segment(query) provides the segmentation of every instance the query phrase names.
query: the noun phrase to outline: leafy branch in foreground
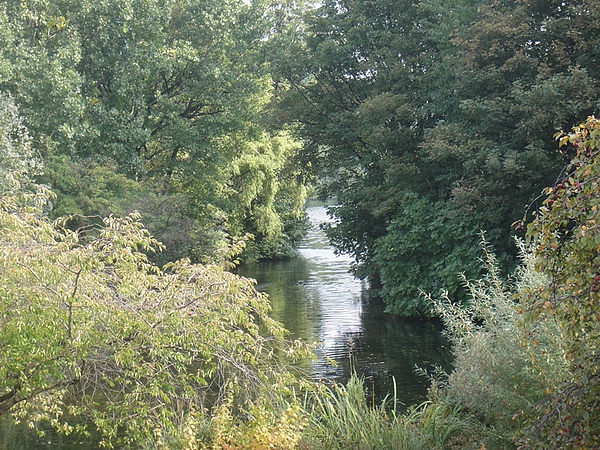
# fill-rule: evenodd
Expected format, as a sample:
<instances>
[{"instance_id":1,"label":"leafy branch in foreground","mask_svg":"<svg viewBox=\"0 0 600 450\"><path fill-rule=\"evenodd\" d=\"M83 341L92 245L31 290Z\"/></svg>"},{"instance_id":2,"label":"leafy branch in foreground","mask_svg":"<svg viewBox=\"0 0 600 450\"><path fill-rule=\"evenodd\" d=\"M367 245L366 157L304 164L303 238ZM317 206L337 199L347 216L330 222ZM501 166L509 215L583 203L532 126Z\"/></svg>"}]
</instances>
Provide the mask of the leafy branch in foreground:
<instances>
[{"instance_id":1,"label":"leafy branch in foreground","mask_svg":"<svg viewBox=\"0 0 600 450\"><path fill-rule=\"evenodd\" d=\"M222 267L194 265L184 260L160 269L149 262L146 254L161 248L140 222L137 213L124 218L108 217L98 229L71 231L61 227L64 221L50 222L39 208L27 207L12 193L20 191L18 186L0 196L0 415L10 411L19 419L27 419L33 427L39 421L48 421L62 432L84 431L64 418L78 414L88 417L102 433L107 443L117 440L136 442L156 439L182 428L190 414L203 414L227 396L238 408L258 397L274 400L294 384L294 377L278 363L276 350L285 345L284 329L267 315L269 306L265 296L254 289L253 282L224 271Z\"/></svg>"},{"instance_id":2,"label":"leafy branch in foreground","mask_svg":"<svg viewBox=\"0 0 600 450\"><path fill-rule=\"evenodd\" d=\"M533 319L555 317L563 332L569 366L569 375L564 382L540 408L541 417L532 433L540 443L540 449L548 445L564 448L596 448L600 443L600 355L598 347L600 334L600 121L592 116L568 134L560 133L556 136L562 146L570 144L569 149L575 153L571 162L555 185L545 190L547 198L528 228L528 235L533 251L537 256L536 267L549 277L549 281L528 310Z\"/></svg>"}]
</instances>

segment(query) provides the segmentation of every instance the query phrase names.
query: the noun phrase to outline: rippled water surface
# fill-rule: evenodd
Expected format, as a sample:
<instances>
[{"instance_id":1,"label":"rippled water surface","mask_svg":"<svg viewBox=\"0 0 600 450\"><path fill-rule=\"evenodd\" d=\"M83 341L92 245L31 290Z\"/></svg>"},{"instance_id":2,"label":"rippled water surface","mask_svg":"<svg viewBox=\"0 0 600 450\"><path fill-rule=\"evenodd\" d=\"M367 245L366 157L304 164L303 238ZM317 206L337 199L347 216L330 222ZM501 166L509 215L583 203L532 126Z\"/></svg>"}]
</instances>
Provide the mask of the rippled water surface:
<instances>
[{"instance_id":1,"label":"rippled water surface","mask_svg":"<svg viewBox=\"0 0 600 450\"><path fill-rule=\"evenodd\" d=\"M396 319L383 313L381 303L370 299L365 285L349 273L351 261L347 256L336 256L319 224L329 221L325 207L311 207L308 211L312 226L300 249L300 257L288 261L262 262L240 267L240 274L257 279L259 289L269 294L273 306L272 316L284 324L293 337L320 343L318 351L318 359L312 368L314 377L341 382L347 380L353 368L367 379L367 385L380 398L393 391L393 379L395 379L400 400L407 405L424 400L428 385L427 380L415 373L416 366L429 370L435 365L448 368L450 360L447 341L442 337L439 325L421 321Z\"/></svg>"}]
</instances>

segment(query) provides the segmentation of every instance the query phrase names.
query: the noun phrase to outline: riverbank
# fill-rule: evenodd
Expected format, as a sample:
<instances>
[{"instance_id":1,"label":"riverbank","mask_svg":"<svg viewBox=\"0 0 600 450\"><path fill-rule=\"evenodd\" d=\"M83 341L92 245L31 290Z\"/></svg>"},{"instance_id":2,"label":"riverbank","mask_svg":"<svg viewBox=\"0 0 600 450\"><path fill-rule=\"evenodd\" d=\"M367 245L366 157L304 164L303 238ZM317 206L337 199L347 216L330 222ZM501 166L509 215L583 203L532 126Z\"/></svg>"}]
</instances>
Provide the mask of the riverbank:
<instances>
[{"instance_id":1,"label":"riverbank","mask_svg":"<svg viewBox=\"0 0 600 450\"><path fill-rule=\"evenodd\" d=\"M513 449L517 442L526 444L540 438L531 431L539 417L538 407L558 380L564 380L568 373L556 322L551 315L542 321L529 320L523 313L531 292L537 292L548 281L534 269L532 254L522 255L526 264L515 283L509 285L500 279L493 255L488 254L487 277L468 284L471 302L463 308L445 299L431 299L444 323L456 359L452 373L429 371L430 384L425 400L402 410L400 396L404 391L401 379L386 372L393 384L389 396L380 402L368 392L373 379L368 376L351 376L346 383L321 383L301 376L282 355L299 347L296 341L279 342L282 346L272 347L273 337L256 335L259 328L248 322L252 335L245 337L238 325L221 345L227 345L233 339L254 337L258 345L269 345L269 351L242 355L230 368L221 365L222 383L219 400L204 408L194 407L179 408L181 397L148 397L138 403L142 411L153 401L152 413L173 418L169 425L143 429L139 434L127 434L123 424L111 429L109 421L96 419L94 426L102 425L107 444L122 448L173 449L297 449L301 450L408 449ZM97 449L100 441L86 441L66 426L60 436L41 427L53 421L50 415L38 420L33 405L24 404L23 424L5 434L15 440L7 445L6 450L46 448L61 449ZM341 316L335 309L340 304L338 275L327 263L321 276L303 269L303 282L298 282L290 271L277 271L281 279L296 280L290 285L310 294L304 304L316 306L314 318L323 317L329 311L334 311L332 321ZM341 338L351 374L356 373L357 347L351 332L335 321L315 328L317 337ZM364 338L376 335L379 328L389 335L390 328L377 318L373 322L373 330L366 329L364 300L360 295L347 303L355 308L350 317L358 318ZM227 297L206 332L211 332L235 317L236 296ZM147 377L136 380L140 387L127 385L117 398L108 398L120 409L122 399L131 401L128 389L146 387ZM296 307L289 323L312 325L307 309ZM182 359L179 372L167 371L173 382L188 376L190 366ZM242 288L234 292L254 292L247 280L219 273ZM261 320L271 323L278 311L285 311L290 304L285 296L281 307L273 303L270 317L263 315ZM415 344L392 341L381 353L387 355L395 348L414 350ZM215 363L229 362L232 350L228 347L216 354ZM255 296L254 307L266 313L265 297ZM207 298L206 308L215 306L216 297L213 292ZM107 410L95 404L90 413L104 414ZM33 439L29 424L45 435ZM206 337L195 342L192 351L209 341ZM201 393L203 379L189 386ZM264 282L261 289L276 288L277 282ZM331 295L331 306L320 296L323 292ZM201 325L191 325L185 329L201 331ZM62 424L58 406L55 426ZM22 429L31 433L23 440L19 434ZM258 364L255 372L249 370L248 364ZM105 376L99 380L114 383L112 378ZM279 287L273 290L289 293L288 289ZM272 336L281 336L277 325ZM374 346L365 345L372 355ZM179 337L171 337L166 342L174 342ZM211 284L202 281L199 288Z\"/></svg>"}]
</instances>

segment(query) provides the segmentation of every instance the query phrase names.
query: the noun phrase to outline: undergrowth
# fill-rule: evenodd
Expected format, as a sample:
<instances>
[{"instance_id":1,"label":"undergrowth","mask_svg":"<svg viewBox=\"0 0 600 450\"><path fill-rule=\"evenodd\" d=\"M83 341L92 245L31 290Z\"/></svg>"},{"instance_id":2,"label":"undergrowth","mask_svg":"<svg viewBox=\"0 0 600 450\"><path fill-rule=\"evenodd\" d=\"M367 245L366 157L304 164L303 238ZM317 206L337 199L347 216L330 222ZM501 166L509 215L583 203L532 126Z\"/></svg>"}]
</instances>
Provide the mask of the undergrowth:
<instances>
[{"instance_id":1,"label":"undergrowth","mask_svg":"<svg viewBox=\"0 0 600 450\"><path fill-rule=\"evenodd\" d=\"M464 282L470 294L470 301L465 305L453 304L445 294L437 299L430 297L434 309L444 322L447 335L452 343L455 360L453 371L449 374L439 373L431 377L432 384L426 401L401 413L395 408L398 403L395 391L376 406L367 400L363 378L353 376L346 385L314 385L302 395L292 395L286 401L257 403L243 411L237 411L226 401L209 414L190 419L184 437L168 448L194 449L307 450L401 450L444 449L483 450L525 448L527 430L538 420L539 406L567 375L567 367L560 328L550 315L534 322L523 312L548 280L533 268L533 257L522 249L523 259L521 267L508 282L502 278L494 256L485 246L483 263L486 274L478 280Z\"/></svg>"},{"instance_id":2,"label":"undergrowth","mask_svg":"<svg viewBox=\"0 0 600 450\"><path fill-rule=\"evenodd\" d=\"M444 402L458 406L465 412L470 414L487 428L488 448L513 448L523 432L538 417L537 407L567 374L567 366L560 328L551 316L533 322L524 312L532 299L548 281L544 275L535 270L533 256L521 247L522 264L511 280L505 281L500 275L495 257L483 243L485 276L475 281L463 280L470 294L470 300L466 306L453 304L445 294L439 299L432 299L436 313L443 319L447 334L453 345L454 369L449 375L443 387Z\"/></svg>"}]
</instances>

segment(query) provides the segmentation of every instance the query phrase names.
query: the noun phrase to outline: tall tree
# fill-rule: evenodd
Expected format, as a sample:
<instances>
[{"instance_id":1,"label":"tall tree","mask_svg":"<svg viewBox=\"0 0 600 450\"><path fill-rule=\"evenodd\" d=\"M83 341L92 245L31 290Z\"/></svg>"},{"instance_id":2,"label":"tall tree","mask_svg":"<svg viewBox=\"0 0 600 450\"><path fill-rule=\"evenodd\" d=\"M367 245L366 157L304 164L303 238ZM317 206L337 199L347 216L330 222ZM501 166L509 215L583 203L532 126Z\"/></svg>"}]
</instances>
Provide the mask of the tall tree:
<instances>
[{"instance_id":1,"label":"tall tree","mask_svg":"<svg viewBox=\"0 0 600 450\"><path fill-rule=\"evenodd\" d=\"M272 94L271 82L261 50L271 24L262 2L189 0L179 1L148 0L25 2L10 1L0 5L0 19L8 25L3 34L1 89L12 92L45 159L47 168L44 181L56 189L55 214L78 213L82 216L141 211L152 231L172 249L160 259L169 260L184 256L204 260L250 230L240 229L238 217L253 214L247 207L233 201L234 163L270 135L272 139L278 134L265 129L263 117ZM283 219L287 228L302 220L296 215L287 215L280 209L261 218L275 230ZM304 193L300 187L289 194L301 200ZM281 230L276 238L286 242L288 236Z\"/></svg>"},{"instance_id":2,"label":"tall tree","mask_svg":"<svg viewBox=\"0 0 600 450\"><path fill-rule=\"evenodd\" d=\"M69 24L58 2L39 0L28 2L7 0L0 5L0 68L0 91L10 93L18 104L22 115L38 150L45 158L58 146L64 151L73 148L73 138L80 133L85 125L82 120L85 103L79 91L83 80L76 67L81 58L80 43L76 30Z\"/></svg>"},{"instance_id":3,"label":"tall tree","mask_svg":"<svg viewBox=\"0 0 600 450\"><path fill-rule=\"evenodd\" d=\"M287 97L288 114L299 123L300 132L307 142L303 156L323 181L322 196L336 196L340 205L332 211L339 220L328 232L339 250L353 254L357 263L357 274L373 279L382 278L385 289L408 291L399 298L390 292L387 299L391 310L408 314L425 312L426 306L418 301L418 283L405 271L398 275L405 278L404 287L391 285L398 280L384 280L394 269L394 263L386 259L391 256L409 263L419 257L423 262L414 266L417 273L427 267L429 259L414 255L414 248L401 252L402 245L388 245L382 242L396 217L402 217L405 223L397 227L400 237L404 232L400 230L406 226L418 233L429 226L419 199L442 207L447 188L443 176L443 168L429 158L420 145L425 130L434 126L452 105L447 105L447 80L452 78L451 66L445 65L442 57L450 48L449 35L462 21L469 18L469 9L459 1L444 8L432 3L405 2L331 1L312 11L307 19L304 57L284 68L291 91ZM440 239L436 245L449 248L452 244ZM405 300L412 304L404 309Z\"/></svg>"},{"instance_id":4,"label":"tall tree","mask_svg":"<svg viewBox=\"0 0 600 450\"><path fill-rule=\"evenodd\" d=\"M522 216L523 209L559 171L564 161L548 136L555 127L565 127L578 115L590 114L597 105L598 90L595 41L598 35L598 7L588 2L552 3L530 1L500 2L376 2L364 1L328 1L308 14L304 53L286 68L290 87L287 112L299 125L300 133L308 143L304 155L323 179L323 196L337 196L340 206L331 211L340 220L329 232L339 250L355 256L358 274L380 280L388 311L404 314L427 314L429 308L420 298L419 290L435 291L446 285L457 299L463 292L456 273L465 271L469 277L477 275L477 246L479 230L485 230L504 268L514 263L515 251L511 236L511 224ZM576 40L586 57L575 51L571 29L582 29Z\"/></svg>"}]
</instances>

